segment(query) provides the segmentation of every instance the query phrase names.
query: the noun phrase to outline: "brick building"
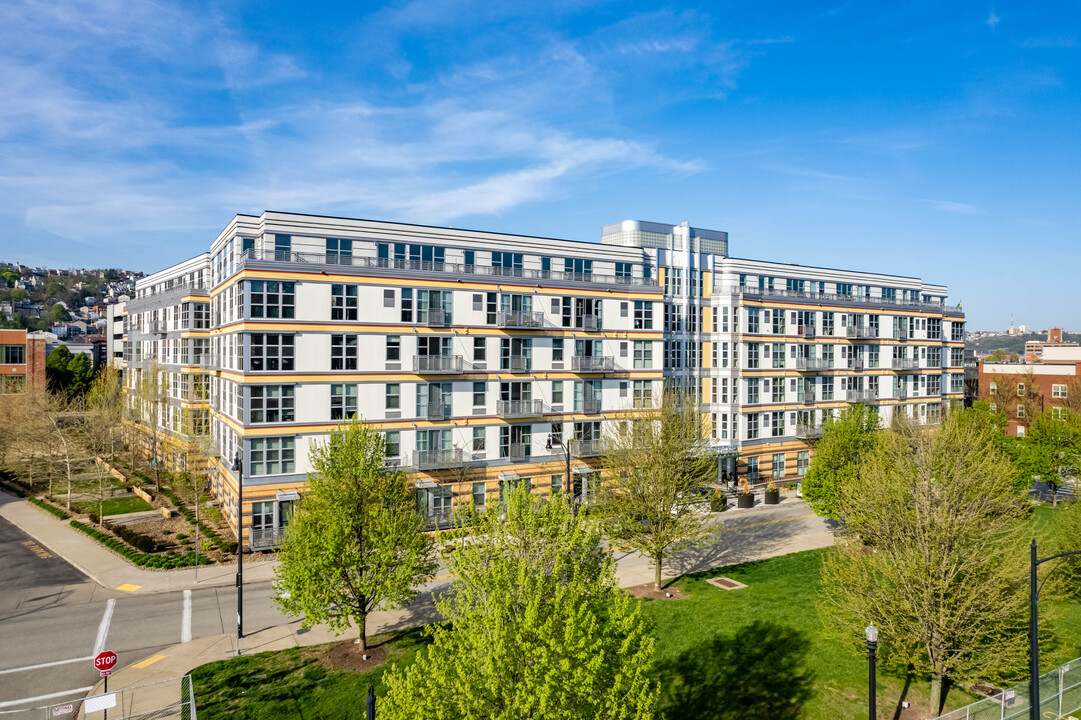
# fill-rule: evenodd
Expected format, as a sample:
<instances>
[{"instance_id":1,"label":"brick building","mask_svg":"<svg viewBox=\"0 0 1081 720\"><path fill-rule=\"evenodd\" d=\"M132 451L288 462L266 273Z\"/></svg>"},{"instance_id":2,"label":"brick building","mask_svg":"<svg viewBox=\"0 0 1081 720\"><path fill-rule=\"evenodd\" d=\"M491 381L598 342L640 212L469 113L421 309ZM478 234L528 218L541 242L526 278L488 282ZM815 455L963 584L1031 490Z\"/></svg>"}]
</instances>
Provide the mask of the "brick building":
<instances>
[{"instance_id":1,"label":"brick building","mask_svg":"<svg viewBox=\"0 0 1081 720\"><path fill-rule=\"evenodd\" d=\"M1044 348L1051 347L1078 347L1078 342L1063 342L1063 333L1062 328L1049 328L1046 342L1036 341L1026 341L1025 346L1025 363L1038 363L1043 361L1043 354Z\"/></svg>"},{"instance_id":2,"label":"brick building","mask_svg":"<svg viewBox=\"0 0 1081 720\"><path fill-rule=\"evenodd\" d=\"M1076 343L1066 344L1043 344L1041 351L1042 362L1028 363L995 363L983 361L979 362L979 399L989 399L997 410L1006 412L1008 421L1007 434L1022 435L1034 415L1048 408L1068 408L1078 410L1081 406L1081 348Z\"/></svg>"},{"instance_id":3,"label":"brick building","mask_svg":"<svg viewBox=\"0 0 1081 720\"><path fill-rule=\"evenodd\" d=\"M45 340L41 338L27 337L27 330L0 330L0 394L22 393L27 385L36 386L44 386L46 381L46 372L45 367L46 353Z\"/></svg>"}]
</instances>

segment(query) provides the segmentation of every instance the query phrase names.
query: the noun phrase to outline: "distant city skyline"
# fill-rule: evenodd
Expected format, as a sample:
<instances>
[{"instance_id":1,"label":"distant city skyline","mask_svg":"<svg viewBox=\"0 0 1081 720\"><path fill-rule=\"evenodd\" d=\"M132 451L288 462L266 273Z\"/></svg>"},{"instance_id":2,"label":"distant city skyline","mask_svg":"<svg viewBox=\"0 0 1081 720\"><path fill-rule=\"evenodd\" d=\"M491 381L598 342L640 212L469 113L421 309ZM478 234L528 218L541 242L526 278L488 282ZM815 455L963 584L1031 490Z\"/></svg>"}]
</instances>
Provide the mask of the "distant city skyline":
<instances>
[{"instance_id":1,"label":"distant city skyline","mask_svg":"<svg viewBox=\"0 0 1081 720\"><path fill-rule=\"evenodd\" d=\"M909 275L950 286L950 303L962 302L971 330L1007 329L1010 315L1032 328L1081 326L1072 273L1081 263L1079 45L1081 6L1069 3L825 4L678 4L659 9L632 3L563 2L513 5L452 0L361 7L290 3L118 3L96 0L52 6L13 0L0 9L0 82L6 101L0 112L0 259L58 267L112 267L151 272L202 251L234 214L281 210L598 241L602 225L629 218L729 231L732 256Z\"/></svg>"}]
</instances>

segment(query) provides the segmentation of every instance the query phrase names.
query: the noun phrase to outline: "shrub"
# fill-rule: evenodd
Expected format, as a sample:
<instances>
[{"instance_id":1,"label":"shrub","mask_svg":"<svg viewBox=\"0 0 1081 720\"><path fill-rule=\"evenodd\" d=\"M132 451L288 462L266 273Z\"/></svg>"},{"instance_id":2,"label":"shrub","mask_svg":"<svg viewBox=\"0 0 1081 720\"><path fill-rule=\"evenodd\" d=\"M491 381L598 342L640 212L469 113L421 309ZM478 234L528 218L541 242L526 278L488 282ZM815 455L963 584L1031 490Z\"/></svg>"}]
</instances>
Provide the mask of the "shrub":
<instances>
[{"instance_id":1,"label":"shrub","mask_svg":"<svg viewBox=\"0 0 1081 720\"><path fill-rule=\"evenodd\" d=\"M33 504L49 512L60 519L66 519L72 516L67 511L34 497L28 499Z\"/></svg>"}]
</instances>

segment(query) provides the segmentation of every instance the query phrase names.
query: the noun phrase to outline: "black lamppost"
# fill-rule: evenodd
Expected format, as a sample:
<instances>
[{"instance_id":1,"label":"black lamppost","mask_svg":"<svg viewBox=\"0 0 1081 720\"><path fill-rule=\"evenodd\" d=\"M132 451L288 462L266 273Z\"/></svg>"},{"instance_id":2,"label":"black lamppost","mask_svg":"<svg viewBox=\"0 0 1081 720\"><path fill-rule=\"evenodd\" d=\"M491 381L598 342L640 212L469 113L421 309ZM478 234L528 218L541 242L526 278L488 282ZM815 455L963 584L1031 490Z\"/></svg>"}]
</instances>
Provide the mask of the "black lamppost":
<instances>
[{"instance_id":1,"label":"black lamppost","mask_svg":"<svg viewBox=\"0 0 1081 720\"><path fill-rule=\"evenodd\" d=\"M1030 720L1039 720L1040 716L1039 677L1038 607L1039 588L1037 582L1037 569L1040 564L1063 557L1074 555L1081 555L1081 550L1065 552L1042 559L1037 559L1037 546L1034 538L1030 547L1030 697Z\"/></svg>"},{"instance_id":2,"label":"black lamppost","mask_svg":"<svg viewBox=\"0 0 1081 720\"><path fill-rule=\"evenodd\" d=\"M569 495L572 506L576 509L575 499L573 492L573 484L571 481L571 456L569 443L564 443L561 438L556 437L551 432L547 438L545 449L550 450L553 448L553 441L561 447L565 453L566 463L566 473L565 488Z\"/></svg>"},{"instance_id":3,"label":"black lamppost","mask_svg":"<svg viewBox=\"0 0 1081 720\"><path fill-rule=\"evenodd\" d=\"M876 708L876 655L877 643L879 632L874 626L872 622L865 630L865 634L869 656L869 720L876 720L877 715Z\"/></svg>"},{"instance_id":4,"label":"black lamppost","mask_svg":"<svg viewBox=\"0 0 1081 720\"><path fill-rule=\"evenodd\" d=\"M238 451L235 456L232 471L237 474L238 492L237 521L238 522L237 563L236 583L237 593L237 638L238 642L243 636L242 627L243 604L242 599L243 575L242 555L243 549L243 521L242 494L243 466L241 453Z\"/></svg>"}]
</instances>

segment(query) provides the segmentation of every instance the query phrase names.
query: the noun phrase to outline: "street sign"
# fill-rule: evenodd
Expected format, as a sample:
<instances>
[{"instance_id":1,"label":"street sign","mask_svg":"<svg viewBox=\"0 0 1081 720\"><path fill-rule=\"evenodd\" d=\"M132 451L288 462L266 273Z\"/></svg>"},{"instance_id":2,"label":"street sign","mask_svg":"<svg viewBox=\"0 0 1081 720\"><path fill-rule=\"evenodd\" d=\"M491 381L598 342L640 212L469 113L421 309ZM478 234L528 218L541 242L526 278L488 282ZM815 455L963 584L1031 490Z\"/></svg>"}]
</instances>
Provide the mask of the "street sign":
<instances>
[{"instance_id":1,"label":"street sign","mask_svg":"<svg viewBox=\"0 0 1081 720\"><path fill-rule=\"evenodd\" d=\"M105 651L94 657L94 666L101 672L101 676L106 676L110 674L112 669L117 661L117 654L111 651Z\"/></svg>"},{"instance_id":2,"label":"street sign","mask_svg":"<svg viewBox=\"0 0 1081 720\"><path fill-rule=\"evenodd\" d=\"M58 717L62 715L70 714L74 712L74 704L65 704L67 705L54 706L52 709L52 714L54 717Z\"/></svg>"},{"instance_id":3,"label":"street sign","mask_svg":"<svg viewBox=\"0 0 1081 720\"><path fill-rule=\"evenodd\" d=\"M112 672L111 670L103 670L99 671L99 676L102 677L106 677L111 676Z\"/></svg>"}]
</instances>

